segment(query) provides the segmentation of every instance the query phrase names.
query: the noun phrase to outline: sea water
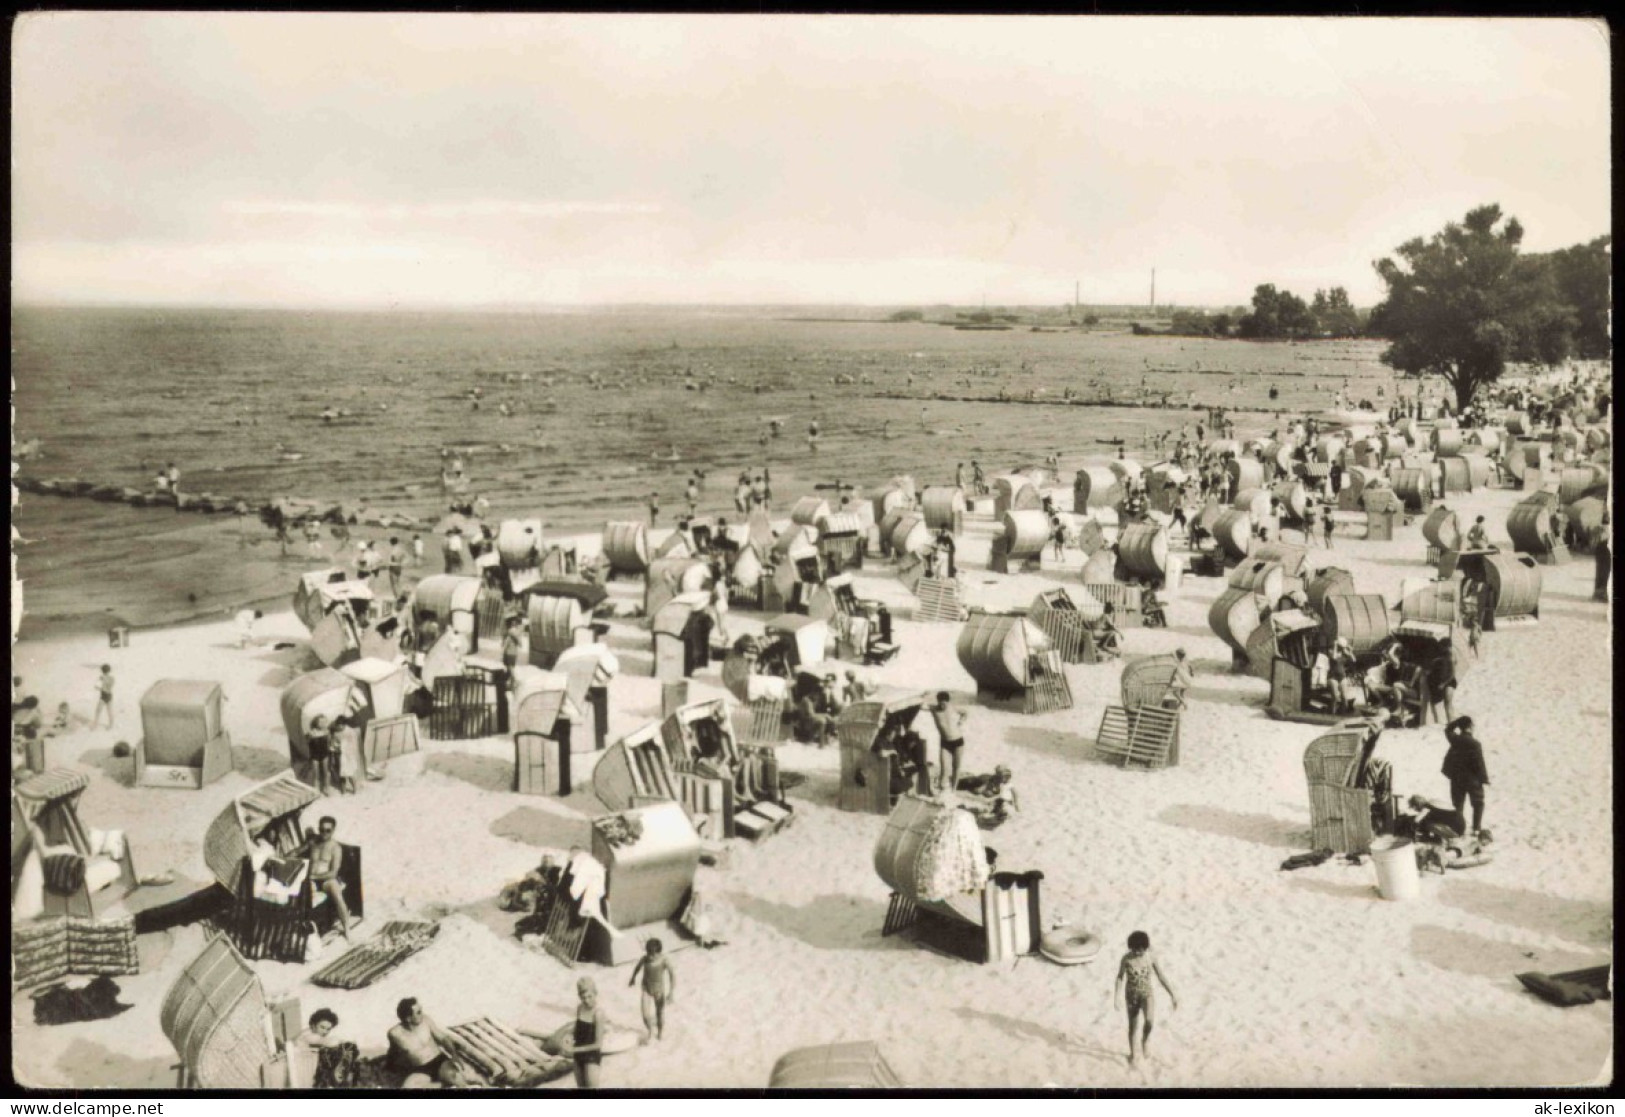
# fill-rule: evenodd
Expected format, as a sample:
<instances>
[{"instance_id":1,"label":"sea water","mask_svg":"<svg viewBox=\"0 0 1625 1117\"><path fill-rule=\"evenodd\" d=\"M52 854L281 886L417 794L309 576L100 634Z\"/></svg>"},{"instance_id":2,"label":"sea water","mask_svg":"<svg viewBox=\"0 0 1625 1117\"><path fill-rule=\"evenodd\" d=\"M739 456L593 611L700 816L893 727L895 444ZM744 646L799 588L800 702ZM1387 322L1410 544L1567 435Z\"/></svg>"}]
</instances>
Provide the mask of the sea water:
<instances>
[{"instance_id":1,"label":"sea water","mask_svg":"<svg viewBox=\"0 0 1625 1117\"><path fill-rule=\"evenodd\" d=\"M980 461L988 475L1059 454L1068 465L1125 451L1147 462L1157 457L1146 437L1199 421L1205 407L1233 407L1241 435L1266 433L1285 414L1329 407L1340 388L1381 405L1395 392L1376 341L1269 344L1129 335L1114 331L972 332L926 323L890 323L871 310L860 320L812 320L806 310L625 309L578 312L357 312L24 308L13 311L14 440L39 438L44 455L23 465L28 474L147 488L158 467L176 463L184 490L261 502L287 497L355 501L432 520L447 511L440 478L445 452L454 453L496 517L539 515L554 532L596 529L609 519L647 516L647 496L659 492L662 524L674 523L690 471L706 470L701 514L733 514L733 483L740 470L771 466L776 508L825 484L877 485L902 472L925 484L951 482L956 462ZM218 615L246 602L284 599L300 561L282 562L259 522L25 494L14 516L30 620L155 623ZM1065 392L1117 406L1066 406ZM999 397L1009 403L964 402L937 397ZM783 434L761 443L775 417ZM439 539L424 540L432 563ZM816 451L806 435L817 420ZM383 542L390 532L359 530Z\"/></svg>"}]
</instances>

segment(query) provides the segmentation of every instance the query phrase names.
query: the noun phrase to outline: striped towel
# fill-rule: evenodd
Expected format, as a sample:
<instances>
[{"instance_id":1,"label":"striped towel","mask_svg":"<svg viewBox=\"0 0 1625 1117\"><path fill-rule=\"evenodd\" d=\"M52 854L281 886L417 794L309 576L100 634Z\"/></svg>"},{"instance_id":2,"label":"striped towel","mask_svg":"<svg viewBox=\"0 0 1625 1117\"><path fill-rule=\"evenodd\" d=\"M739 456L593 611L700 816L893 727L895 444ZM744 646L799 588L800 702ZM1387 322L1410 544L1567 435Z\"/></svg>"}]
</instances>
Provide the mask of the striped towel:
<instances>
[{"instance_id":1,"label":"striped towel","mask_svg":"<svg viewBox=\"0 0 1625 1117\"><path fill-rule=\"evenodd\" d=\"M67 895L77 892L85 883L85 858L75 853L48 854L42 860L42 864L45 886L52 894Z\"/></svg>"}]
</instances>

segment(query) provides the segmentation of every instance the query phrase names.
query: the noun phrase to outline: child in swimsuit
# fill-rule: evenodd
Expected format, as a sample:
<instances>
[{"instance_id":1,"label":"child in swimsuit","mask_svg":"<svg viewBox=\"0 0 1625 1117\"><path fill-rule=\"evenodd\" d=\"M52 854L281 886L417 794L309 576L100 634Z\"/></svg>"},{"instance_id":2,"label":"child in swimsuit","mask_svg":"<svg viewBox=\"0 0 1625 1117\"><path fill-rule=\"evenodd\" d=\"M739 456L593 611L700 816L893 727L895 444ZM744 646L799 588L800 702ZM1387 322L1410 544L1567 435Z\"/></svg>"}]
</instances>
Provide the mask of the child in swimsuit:
<instances>
[{"instance_id":1,"label":"child in swimsuit","mask_svg":"<svg viewBox=\"0 0 1625 1117\"><path fill-rule=\"evenodd\" d=\"M1144 931L1134 931L1128 938L1129 952L1122 958L1114 991L1114 1007L1123 1007L1126 1000L1129 1044L1129 1063L1134 1066L1145 1053L1154 1022L1154 996L1153 975L1169 995L1172 1007L1177 1010L1177 996L1163 974L1151 950L1150 938ZM1143 1016L1142 1030L1136 1045L1136 1018Z\"/></svg>"},{"instance_id":2,"label":"child in swimsuit","mask_svg":"<svg viewBox=\"0 0 1625 1117\"><path fill-rule=\"evenodd\" d=\"M660 1040L663 1035L665 1007L674 1000L676 977L668 958L663 954L663 942L658 938L650 938L646 944L646 955L635 964L628 986L636 983L641 970L643 980L641 1000L642 1004L642 1016L651 1040Z\"/></svg>"},{"instance_id":3,"label":"child in swimsuit","mask_svg":"<svg viewBox=\"0 0 1625 1117\"><path fill-rule=\"evenodd\" d=\"M578 983L579 1006L576 1014L570 1052L574 1062L575 1077L578 1087L585 1089L596 1088L599 1083L602 1054L602 1037L607 1022L597 1006L598 995L595 983L589 978L583 978Z\"/></svg>"}]
</instances>

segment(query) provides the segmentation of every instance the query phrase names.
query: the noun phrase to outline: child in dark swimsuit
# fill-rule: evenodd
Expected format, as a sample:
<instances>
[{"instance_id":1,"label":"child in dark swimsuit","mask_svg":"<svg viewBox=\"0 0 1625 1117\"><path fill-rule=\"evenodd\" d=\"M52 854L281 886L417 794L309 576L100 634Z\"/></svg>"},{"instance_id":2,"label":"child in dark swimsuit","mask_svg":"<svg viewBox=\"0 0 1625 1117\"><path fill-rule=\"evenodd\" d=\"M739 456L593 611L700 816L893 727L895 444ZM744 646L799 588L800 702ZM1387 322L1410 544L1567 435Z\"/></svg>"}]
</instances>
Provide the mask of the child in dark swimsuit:
<instances>
[{"instance_id":1,"label":"child in dark swimsuit","mask_svg":"<svg viewBox=\"0 0 1625 1117\"><path fill-rule=\"evenodd\" d=\"M589 978L583 978L578 983L579 1006L576 1015L571 1049L577 1086L584 1089L596 1088L599 1083L602 1054L602 1038L607 1022L603 1014L597 1007L598 994L595 983Z\"/></svg>"},{"instance_id":2,"label":"child in dark swimsuit","mask_svg":"<svg viewBox=\"0 0 1625 1117\"><path fill-rule=\"evenodd\" d=\"M663 942L658 938L650 938L646 944L646 955L636 963L628 985L636 984L640 971L643 978L642 999L642 1015L651 1040L660 1040L663 1036L665 1007L674 999L676 982L675 972L663 951Z\"/></svg>"},{"instance_id":3,"label":"child in dark swimsuit","mask_svg":"<svg viewBox=\"0 0 1625 1117\"><path fill-rule=\"evenodd\" d=\"M1177 1010L1177 996L1161 971L1156 959L1151 952L1149 935L1142 931L1134 931L1128 938L1129 952L1121 961L1114 992L1114 1007L1123 1007L1126 1000L1129 1044L1129 1064L1134 1065L1144 1056L1154 1021L1154 996L1153 975L1169 994L1172 1007ZM1136 1045L1136 1019L1143 1015L1143 1027Z\"/></svg>"}]
</instances>

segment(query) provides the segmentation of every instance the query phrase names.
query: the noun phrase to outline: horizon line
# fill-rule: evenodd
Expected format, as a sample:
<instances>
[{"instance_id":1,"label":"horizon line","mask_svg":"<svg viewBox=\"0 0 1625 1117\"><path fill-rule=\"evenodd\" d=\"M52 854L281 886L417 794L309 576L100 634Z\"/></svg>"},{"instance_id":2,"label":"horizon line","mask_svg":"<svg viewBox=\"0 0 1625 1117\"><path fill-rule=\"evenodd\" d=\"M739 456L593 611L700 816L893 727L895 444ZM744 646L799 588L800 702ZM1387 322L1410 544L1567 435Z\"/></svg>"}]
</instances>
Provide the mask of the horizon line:
<instances>
[{"instance_id":1,"label":"horizon line","mask_svg":"<svg viewBox=\"0 0 1625 1117\"><path fill-rule=\"evenodd\" d=\"M485 312L574 311L639 309L734 309L842 309L891 310L948 308L981 310L1038 309L1064 312L1075 305L1080 311L1100 308L1140 311L1152 314L1175 310L1247 310L1249 303L1159 303L1155 306L1136 302L995 303L934 301L865 302L797 301L741 302L692 302L646 301L560 303L541 302L517 303L266 303L151 302L112 300L12 299L12 309L109 309L152 310L389 312L398 311Z\"/></svg>"}]
</instances>

